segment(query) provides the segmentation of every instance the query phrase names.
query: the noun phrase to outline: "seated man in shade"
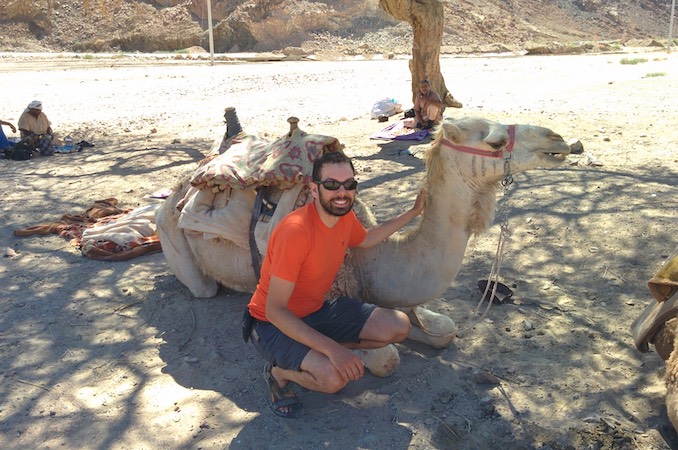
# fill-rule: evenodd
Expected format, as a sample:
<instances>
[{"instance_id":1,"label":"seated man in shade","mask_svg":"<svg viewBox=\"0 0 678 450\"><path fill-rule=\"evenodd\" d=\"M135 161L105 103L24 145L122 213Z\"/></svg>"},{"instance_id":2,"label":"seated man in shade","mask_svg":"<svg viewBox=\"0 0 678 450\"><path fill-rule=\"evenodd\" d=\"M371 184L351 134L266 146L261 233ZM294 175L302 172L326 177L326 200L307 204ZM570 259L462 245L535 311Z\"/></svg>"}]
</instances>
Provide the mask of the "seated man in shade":
<instances>
[{"instance_id":1,"label":"seated man in shade","mask_svg":"<svg viewBox=\"0 0 678 450\"><path fill-rule=\"evenodd\" d=\"M18 127L20 131L22 140L32 148L40 152L41 156L48 156L54 154L54 148L52 143L53 137L53 133L50 121L42 110L42 102L34 99L28 106L21 115L18 122Z\"/></svg>"},{"instance_id":2,"label":"seated man in shade","mask_svg":"<svg viewBox=\"0 0 678 450\"><path fill-rule=\"evenodd\" d=\"M442 121L443 102L438 94L431 89L430 82L426 79L420 81L419 88L421 93L415 98L413 111L414 110L417 128L426 129L430 129Z\"/></svg>"}]
</instances>

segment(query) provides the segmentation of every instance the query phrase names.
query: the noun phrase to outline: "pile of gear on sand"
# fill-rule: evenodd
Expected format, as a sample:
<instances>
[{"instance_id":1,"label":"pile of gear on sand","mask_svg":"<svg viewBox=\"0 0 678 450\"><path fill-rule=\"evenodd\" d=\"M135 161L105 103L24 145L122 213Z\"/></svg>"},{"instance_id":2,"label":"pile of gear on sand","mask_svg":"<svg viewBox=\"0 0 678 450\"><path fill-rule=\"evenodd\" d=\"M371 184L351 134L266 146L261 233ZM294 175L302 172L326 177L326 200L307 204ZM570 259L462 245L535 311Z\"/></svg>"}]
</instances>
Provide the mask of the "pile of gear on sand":
<instances>
[{"instance_id":1,"label":"pile of gear on sand","mask_svg":"<svg viewBox=\"0 0 678 450\"><path fill-rule=\"evenodd\" d=\"M70 153L80 151L85 147L93 147L91 143L84 141L74 144L71 137L67 136L61 141L53 132L50 121L43 110L42 101L34 100L22 112L17 125L21 137L8 139L1 126L7 126L16 134L17 128L12 123L0 119L0 150L4 155L5 159L20 160L27 160L37 156L51 156L57 153Z\"/></svg>"},{"instance_id":2,"label":"pile of gear on sand","mask_svg":"<svg viewBox=\"0 0 678 450\"><path fill-rule=\"evenodd\" d=\"M150 205L132 210L119 208L117 199L110 198L97 201L81 213L67 214L52 222L33 225L26 228L14 230L14 236L21 237L54 234L70 239L73 245L80 248L84 256L98 260L121 261L161 250L155 226L155 212L160 205ZM51 156L58 153L69 153L82 151L83 147L94 147L91 143L84 141L74 144L72 139L68 136L61 140L55 137L50 121L42 110L42 102L34 99L25 109L19 119L16 127L9 122L0 119L0 150L6 159L25 160L40 156ZM20 137L8 139L1 127L8 126L14 134L20 132Z\"/></svg>"},{"instance_id":3,"label":"pile of gear on sand","mask_svg":"<svg viewBox=\"0 0 678 450\"><path fill-rule=\"evenodd\" d=\"M79 248L83 255L92 259L107 261L125 261L142 255L161 251L160 243L157 235L155 223L155 213L161 204L153 204L133 209L121 209L117 198L108 198L96 201L82 212L74 214L65 214L60 218L54 221L30 226L22 229L14 229L14 236L21 237L56 234L69 240L72 245Z\"/></svg>"}]
</instances>

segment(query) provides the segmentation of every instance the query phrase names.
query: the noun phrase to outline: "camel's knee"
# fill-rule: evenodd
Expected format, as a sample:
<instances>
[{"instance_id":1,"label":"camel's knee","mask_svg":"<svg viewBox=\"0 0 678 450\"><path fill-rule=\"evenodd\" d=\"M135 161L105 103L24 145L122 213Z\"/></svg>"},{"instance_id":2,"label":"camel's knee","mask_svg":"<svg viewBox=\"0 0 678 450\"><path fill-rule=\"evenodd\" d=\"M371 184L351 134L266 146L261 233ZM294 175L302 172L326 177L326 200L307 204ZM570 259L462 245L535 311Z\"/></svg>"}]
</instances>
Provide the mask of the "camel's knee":
<instances>
[{"instance_id":1,"label":"camel's knee","mask_svg":"<svg viewBox=\"0 0 678 450\"><path fill-rule=\"evenodd\" d=\"M359 349L354 351L361 359L366 367L374 376L385 377L392 375L400 364L400 358L397 348L392 343L384 347L373 349Z\"/></svg>"}]
</instances>

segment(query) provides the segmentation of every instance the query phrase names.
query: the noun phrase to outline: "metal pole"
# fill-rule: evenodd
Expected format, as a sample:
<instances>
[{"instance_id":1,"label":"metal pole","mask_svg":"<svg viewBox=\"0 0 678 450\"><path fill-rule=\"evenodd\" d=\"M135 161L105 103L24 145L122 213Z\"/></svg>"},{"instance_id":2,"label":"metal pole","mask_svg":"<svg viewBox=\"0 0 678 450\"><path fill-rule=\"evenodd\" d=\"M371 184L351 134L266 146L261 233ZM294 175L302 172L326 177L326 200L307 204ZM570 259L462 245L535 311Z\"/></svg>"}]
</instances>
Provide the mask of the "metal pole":
<instances>
[{"instance_id":1,"label":"metal pole","mask_svg":"<svg viewBox=\"0 0 678 450\"><path fill-rule=\"evenodd\" d=\"M673 26L674 15L675 5L675 0L672 0L671 10L670 17L669 31L667 49L667 53L669 53L670 55L671 49L672 38Z\"/></svg>"},{"instance_id":2,"label":"metal pole","mask_svg":"<svg viewBox=\"0 0 678 450\"><path fill-rule=\"evenodd\" d=\"M211 0L207 0L208 25L209 44L210 52L210 65L214 66L214 41L213 36L212 19Z\"/></svg>"}]
</instances>

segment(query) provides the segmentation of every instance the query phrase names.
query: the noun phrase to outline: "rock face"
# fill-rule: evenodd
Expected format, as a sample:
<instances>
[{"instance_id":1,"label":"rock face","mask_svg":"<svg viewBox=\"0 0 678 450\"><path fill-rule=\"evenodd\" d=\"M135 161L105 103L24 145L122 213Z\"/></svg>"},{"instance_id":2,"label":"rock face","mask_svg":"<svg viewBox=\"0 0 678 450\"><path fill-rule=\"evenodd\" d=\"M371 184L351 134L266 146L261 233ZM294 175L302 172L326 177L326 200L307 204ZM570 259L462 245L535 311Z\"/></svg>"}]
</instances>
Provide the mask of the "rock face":
<instances>
[{"instance_id":1,"label":"rock face","mask_svg":"<svg viewBox=\"0 0 678 450\"><path fill-rule=\"evenodd\" d=\"M0 51L72 51L89 52L112 51L174 51L194 46L208 48L206 0L58 0L47 2L28 2L24 0L7 0L0 5ZM489 48L524 49L527 42L537 51L557 44L575 44L582 41L601 41L636 39L665 39L670 5L648 0L517 0L511 2L471 0L464 2L444 2L443 49L482 52ZM409 24L397 20L379 7L379 0L329 0L312 2L305 0L211 0L215 52L270 51L299 46L306 53L334 52L339 55L355 55L369 53L412 53L412 29ZM398 6L397 0L380 0L386 4Z\"/></svg>"}]
</instances>

